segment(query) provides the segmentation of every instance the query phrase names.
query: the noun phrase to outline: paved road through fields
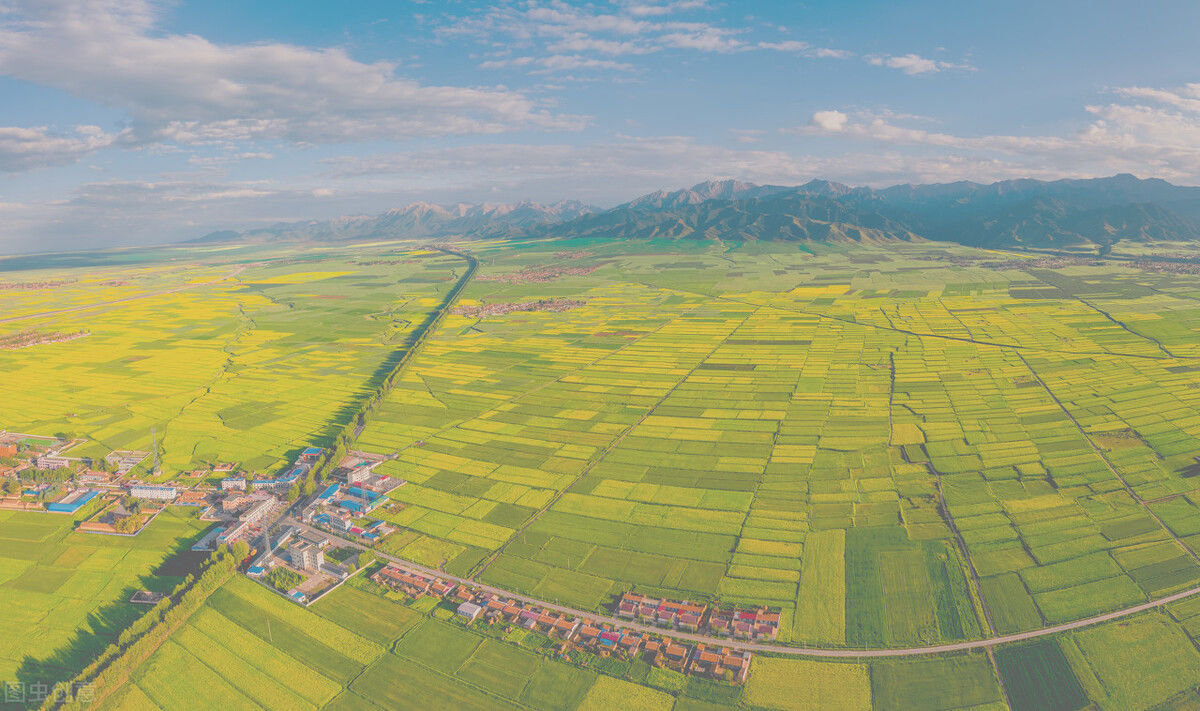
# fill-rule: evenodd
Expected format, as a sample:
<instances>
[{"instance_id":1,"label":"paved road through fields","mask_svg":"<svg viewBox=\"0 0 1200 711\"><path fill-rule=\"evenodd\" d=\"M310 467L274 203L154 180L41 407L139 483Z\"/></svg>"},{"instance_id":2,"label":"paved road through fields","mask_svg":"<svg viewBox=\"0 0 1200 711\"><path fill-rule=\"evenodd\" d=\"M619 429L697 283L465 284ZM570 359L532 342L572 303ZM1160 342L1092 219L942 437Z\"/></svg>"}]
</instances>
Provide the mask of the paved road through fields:
<instances>
[{"instance_id":1,"label":"paved road through fields","mask_svg":"<svg viewBox=\"0 0 1200 711\"><path fill-rule=\"evenodd\" d=\"M1066 623L1024 632L956 643L904 648L872 649L809 648L740 641L670 630L592 613L519 594L484 584L472 579L455 576L372 549L357 542L312 527L290 518L285 523L316 535L333 538L346 545L363 550L370 550L377 556L423 573L475 587L492 593L595 622L633 631L665 635L677 639L753 652L763 652L798 656L832 658L876 658L912 656L991 648L998 645L1035 639L1118 619L1163 606L1176 601L1200 594L1200 587L1188 589L1156 600Z\"/></svg>"}]
</instances>

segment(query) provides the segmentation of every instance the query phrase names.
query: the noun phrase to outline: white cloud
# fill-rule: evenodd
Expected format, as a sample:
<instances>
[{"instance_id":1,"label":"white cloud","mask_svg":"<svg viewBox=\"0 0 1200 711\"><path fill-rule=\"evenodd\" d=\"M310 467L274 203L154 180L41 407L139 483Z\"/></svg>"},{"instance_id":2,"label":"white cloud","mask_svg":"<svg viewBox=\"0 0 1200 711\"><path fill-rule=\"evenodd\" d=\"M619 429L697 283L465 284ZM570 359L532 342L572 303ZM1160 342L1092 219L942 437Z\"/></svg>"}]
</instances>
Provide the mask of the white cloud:
<instances>
[{"instance_id":1,"label":"white cloud","mask_svg":"<svg viewBox=\"0 0 1200 711\"><path fill-rule=\"evenodd\" d=\"M966 63L956 63L926 58L913 53L896 56L879 56L875 55L866 57L867 62L876 66L884 66L902 71L910 75L917 75L950 70L975 71L974 67Z\"/></svg>"},{"instance_id":2,"label":"white cloud","mask_svg":"<svg viewBox=\"0 0 1200 711\"><path fill-rule=\"evenodd\" d=\"M812 124L824 131L831 132L836 132L841 131L845 127L849 117L845 113L834 110L816 111L812 117Z\"/></svg>"},{"instance_id":3,"label":"white cloud","mask_svg":"<svg viewBox=\"0 0 1200 711\"><path fill-rule=\"evenodd\" d=\"M813 58L830 58L839 59L851 57L853 53L843 50L821 47L815 47L806 42L794 40L787 40L775 42L759 42L754 46L759 49L780 51L794 53Z\"/></svg>"},{"instance_id":4,"label":"white cloud","mask_svg":"<svg viewBox=\"0 0 1200 711\"><path fill-rule=\"evenodd\" d=\"M903 123L926 119L903 114L859 112L853 116L836 110L815 112L809 124L792 130L796 134L869 142L886 150L902 150L928 160L938 158L948 161L951 176L966 163L990 166L974 180L1004 175L1096 176L1124 172L1156 176L1192 184L1200 183L1200 104L1191 98L1200 92L1194 83L1178 89L1120 88L1113 91L1116 95L1158 104L1114 103L1084 107L1092 119L1075 132L1062 135L1020 135L998 134L971 136L910 126Z\"/></svg>"},{"instance_id":5,"label":"white cloud","mask_svg":"<svg viewBox=\"0 0 1200 711\"><path fill-rule=\"evenodd\" d=\"M260 152L245 152L212 156L191 156L187 159L189 164L205 167L220 166L239 161L246 160L269 160L275 157L272 153L258 151Z\"/></svg>"},{"instance_id":6,"label":"white cloud","mask_svg":"<svg viewBox=\"0 0 1200 711\"><path fill-rule=\"evenodd\" d=\"M327 160L322 175L296 179L293 185L237 181L224 183L178 180L105 182L82 185L70 199L56 204L0 204L0 239L39 245L84 246L80 240L166 241L232 226L347 213L378 212L416 195L450 199L582 199L597 203L615 203L664 186L690 184L708 177L731 177L763 183L796 184L818 177L856 184L883 185L904 182L986 181L1023 177L1041 178L1090 177L1126 172L1200 184L1200 113L1188 101L1196 89L1187 86L1174 89L1113 90L1123 101L1086 107L1088 119L1079 130L1060 135L965 135L945 130L929 130L930 119L888 110L827 110L814 113L806 124L791 131L809 141L796 150L736 146L739 139L754 140L762 134L752 129L733 133L733 147L705 143L686 136L623 137L580 145L519 142L454 146ZM109 140L93 129L79 129L69 140ZM811 141L830 140L840 151Z\"/></svg>"},{"instance_id":7,"label":"white cloud","mask_svg":"<svg viewBox=\"0 0 1200 711\"><path fill-rule=\"evenodd\" d=\"M525 2L502 2L477 15L457 19L439 30L442 35L461 41L464 37L473 38L494 50L480 66L489 69L515 66L507 56L517 47L522 55L570 53L576 55L590 53L608 56L643 55L668 50L722 54L753 51L782 51L808 58L842 58L853 56L849 51L815 46L799 40L759 41L751 38L751 29L680 18L679 14L707 8L707 3L700 0L679 0L672 2L617 2L602 10L596 5L573 5L557 0L529 0ZM598 64L586 68L625 70L625 66L611 67ZM539 66L531 61L526 66Z\"/></svg>"},{"instance_id":8,"label":"white cloud","mask_svg":"<svg viewBox=\"0 0 1200 711\"><path fill-rule=\"evenodd\" d=\"M260 182L206 182L179 180L132 181L83 183L65 200L0 204L0 252L27 250L82 249L104 246L174 242L232 226L295 220L299 216L332 216L361 210L364 198L372 197L361 193L349 194L317 187L282 187Z\"/></svg>"},{"instance_id":9,"label":"white cloud","mask_svg":"<svg viewBox=\"0 0 1200 711\"><path fill-rule=\"evenodd\" d=\"M635 68L631 64L605 59L590 58L577 55L550 55L540 57L524 56L502 59L487 60L480 64L480 68L493 69L512 67L523 67L530 68L530 74L543 74L584 69L591 70L631 71Z\"/></svg>"},{"instance_id":10,"label":"white cloud","mask_svg":"<svg viewBox=\"0 0 1200 711\"><path fill-rule=\"evenodd\" d=\"M117 137L104 133L98 126L76 126L73 133L55 133L45 126L29 127L0 127L0 172L17 172L44 166L70 164L112 144Z\"/></svg>"},{"instance_id":11,"label":"white cloud","mask_svg":"<svg viewBox=\"0 0 1200 711\"><path fill-rule=\"evenodd\" d=\"M582 192L593 191L598 181L624 185L618 194L630 196L634 186L659 187L664 184L711 176L735 176L772 181L795 179L807 175L801 161L781 151L733 149L702 143L686 136L659 136L655 137L622 137L615 141L583 145L553 144L549 145L503 144L481 145L399 153L362 158L344 158L327 161L330 178L387 176L404 181L428 180L430 175L454 185L570 180Z\"/></svg>"},{"instance_id":12,"label":"white cloud","mask_svg":"<svg viewBox=\"0 0 1200 711\"><path fill-rule=\"evenodd\" d=\"M1144 87L1123 87L1115 89L1115 93L1125 97L1137 99L1145 99L1155 103L1162 103L1170 105L1188 112L1200 114L1200 83L1190 83L1175 91L1170 90Z\"/></svg>"},{"instance_id":13,"label":"white cloud","mask_svg":"<svg viewBox=\"0 0 1200 711\"><path fill-rule=\"evenodd\" d=\"M645 54L657 51L657 47L646 46L634 41L621 41L592 37L582 33L573 33L548 45L546 49L551 52L594 52L611 55L628 55Z\"/></svg>"},{"instance_id":14,"label":"white cloud","mask_svg":"<svg viewBox=\"0 0 1200 711\"><path fill-rule=\"evenodd\" d=\"M706 178L732 177L759 183L798 184L818 177L860 185L889 185L901 182L940 182L956 180L997 180L1024 177L1051 179L1111 174L1086 165L1052 166L1036 161L1036 151L1030 151L1029 160L1015 160L985 153L940 151L928 154L906 151L903 146L874 146L827 156L776 150L728 148L681 136L625 137L615 141L580 145L501 144L407 152L367 157L350 157L328 160L328 180L369 180L376 185L392 185L399 190L427 187L443 190L459 196L499 191L514 197L547 200L575 198L602 204L619 202L665 186L693 184Z\"/></svg>"},{"instance_id":15,"label":"white cloud","mask_svg":"<svg viewBox=\"0 0 1200 711\"><path fill-rule=\"evenodd\" d=\"M519 129L577 129L583 124L581 118L554 114L522 94L506 89L423 85L398 75L395 65L386 62L362 63L339 48L314 49L281 43L218 44L200 36L165 33L158 26L159 5L149 0L14 0L0 14L0 74L51 87L128 112L131 126L120 138L125 145L160 141L195 142L278 139L304 143L348 142L428 136L499 133Z\"/></svg>"},{"instance_id":16,"label":"white cloud","mask_svg":"<svg viewBox=\"0 0 1200 711\"><path fill-rule=\"evenodd\" d=\"M673 32L661 35L657 39L663 46L672 48L696 50L706 52L726 53L742 50L746 45L734 36L735 32L727 29L706 26L683 31Z\"/></svg>"},{"instance_id":17,"label":"white cloud","mask_svg":"<svg viewBox=\"0 0 1200 711\"><path fill-rule=\"evenodd\" d=\"M730 129L729 132L733 140L738 143L747 144L759 143L766 132L760 129Z\"/></svg>"},{"instance_id":18,"label":"white cloud","mask_svg":"<svg viewBox=\"0 0 1200 711\"><path fill-rule=\"evenodd\" d=\"M817 47L809 51L810 56L817 58L827 58L842 59L852 57L853 53L849 51L831 48Z\"/></svg>"},{"instance_id":19,"label":"white cloud","mask_svg":"<svg viewBox=\"0 0 1200 711\"><path fill-rule=\"evenodd\" d=\"M624 3L623 8L627 13L636 17L660 16L682 11L694 10L707 8L708 4L705 0L675 0L671 2L660 3L640 2L632 2Z\"/></svg>"}]
</instances>

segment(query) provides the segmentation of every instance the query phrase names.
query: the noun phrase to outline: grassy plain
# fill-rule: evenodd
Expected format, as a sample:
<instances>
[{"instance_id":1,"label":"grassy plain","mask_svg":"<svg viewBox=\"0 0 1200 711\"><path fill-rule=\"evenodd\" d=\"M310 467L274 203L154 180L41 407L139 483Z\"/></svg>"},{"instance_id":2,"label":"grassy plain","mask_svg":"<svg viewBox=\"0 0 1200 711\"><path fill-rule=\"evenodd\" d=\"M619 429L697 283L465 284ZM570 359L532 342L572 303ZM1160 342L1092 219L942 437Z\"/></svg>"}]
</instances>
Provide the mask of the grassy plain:
<instances>
[{"instance_id":1,"label":"grassy plain","mask_svg":"<svg viewBox=\"0 0 1200 711\"><path fill-rule=\"evenodd\" d=\"M38 433L66 432L90 441L70 453L76 456L102 456L114 449L151 450L156 429L165 479L219 462L239 462L248 470L271 472L286 466L305 445L327 446L354 407L373 391L385 363L455 281L462 259L394 245L376 250L278 249L233 257L220 250L189 262L0 274L0 283L30 284L42 280L63 284L52 288L0 290L0 335L30 330L45 333L87 332L84 338L0 352L0 394L7 406L2 429ZM61 308L80 310L37 316Z\"/></svg>"},{"instance_id":2,"label":"grassy plain","mask_svg":"<svg viewBox=\"0 0 1200 711\"><path fill-rule=\"evenodd\" d=\"M1200 533L1188 470L1200 448L1199 356L1188 330L1199 316L1194 276L1144 273L1121 266L1068 264L1052 270L1033 258L930 245L841 248L750 244L721 252L701 245L589 244L475 246L485 265L463 298L477 305L556 297L584 302L568 311L453 317L436 333L360 440L362 448L400 455L385 468L408 481L385 516L408 531L390 552L543 597L592 608L628 587L677 596L772 604L785 609L785 636L798 643L894 646L976 638L988 633L985 606L1000 632L1026 630L1146 600L1200 581L1189 537ZM529 281L527 270L568 267L594 271Z\"/></svg>"},{"instance_id":3,"label":"grassy plain","mask_svg":"<svg viewBox=\"0 0 1200 711\"><path fill-rule=\"evenodd\" d=\"M196 520L194 511L170 510L157 517L139 537L131 539L72 532L75 521L69 516L44 513L0 511L0 680L52 684L70 677L113 641L127 625L147 610L127 601L139 589L169 591L186 573L164 563L179 549L186 548L205 525Z\"/></svg>"},{"instance_id":4,"label":"grassy plain","mask_svg":"<svg viewBox=\"0 0 1200 711\"><path fill-rule=\"evenodd\" d=\"M356 446L396 457L378 470L407 480L377 513L402 529L383 545L393 554L546 599L595 610L628 588L675 597L779 606L783 611L780 641L823 646L908 647L1025 631L1153 599L1200 583L1200 516L1195 457L1200 454L1200 278L1186 274L918 243L880 246L582 242L471 244L482 265L461 303L472 310L447 317L370 421ZM149 447L149 428L158 427L167 477L210 462L237 460L264 471L283 466L302 444L326 442L415 324L453 283L462 262L400 244L192 255L188 261L126 262L4 274L0 280L73 279L55 290L0 290L0 306L21 318L0 329L88 330L86 338L0 353L1 395L15 404L3 428L85 435L94 450ZM657 708L692 708L715 700L755 707L950 708L1031 707L1053 687L1055 707L1144 708L1182 696L1200 675L1200 606L1191 603L997 652L998 676L983 654L858 664L758 657L743 695L721 700L667 674L570 665L433 620L353 587L306 611L241 582L222 591L138 677L122 704L171 706L192 692L171 686L171 671L202 661L223 700L274 707L443 705L588 708L619 698ZM0 591L17 605L71 588L66 550L38 555L39 524L15 526L0 516ZM314 675L312 689L256 687L206 640L237 642L265 675L268 650L282 650L288 670ZM562 310L506 309L540 299L570 300ZM399 678L429 695L402 699L388 683ZM32 313L145 296L49 317Z\"/></svg>"}]
</instances>

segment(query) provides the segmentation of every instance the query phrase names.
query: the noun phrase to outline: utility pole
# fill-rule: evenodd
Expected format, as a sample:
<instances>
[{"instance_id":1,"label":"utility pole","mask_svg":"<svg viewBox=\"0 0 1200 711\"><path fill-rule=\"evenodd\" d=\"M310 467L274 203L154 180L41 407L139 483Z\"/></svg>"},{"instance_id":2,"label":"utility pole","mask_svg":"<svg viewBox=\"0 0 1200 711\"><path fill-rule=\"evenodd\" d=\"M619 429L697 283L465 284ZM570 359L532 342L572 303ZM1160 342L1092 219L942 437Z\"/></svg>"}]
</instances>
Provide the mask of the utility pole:
<instances>
[{"instance_id":1,"label":"utility pole","mask_svg":"<svg viewBox=\"0 0 1200 711\"><path fill-rule=\"evenodd\" d=\"M152 476L157 476L159 472L159 454L157 445L156 428L152 427L153 454L154 460Z\"/></svg>"}]
</instances>

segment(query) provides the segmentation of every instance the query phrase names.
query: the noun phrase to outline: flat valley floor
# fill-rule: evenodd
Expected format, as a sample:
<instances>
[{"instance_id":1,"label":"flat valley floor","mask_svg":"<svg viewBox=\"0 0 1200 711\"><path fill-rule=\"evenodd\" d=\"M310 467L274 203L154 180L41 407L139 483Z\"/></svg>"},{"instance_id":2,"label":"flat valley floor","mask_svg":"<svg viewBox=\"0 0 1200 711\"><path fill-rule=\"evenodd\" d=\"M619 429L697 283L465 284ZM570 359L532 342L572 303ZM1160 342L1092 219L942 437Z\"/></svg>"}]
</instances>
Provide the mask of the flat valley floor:
<instances>
[{"instance_id":1,"label":"flat valley floor","mask_svg":"<svg viewBox=\"0 0 1200 711\"><path fill-rule=\"evenodd\" d=\"M397 557L582 610L597 611L624 591L781 608L780 643L822 648L903 649L1024 632L1130 607L1200 584L1200 278L1187 264L1114 251L1118 259L986 251L931 243L845 244L576 241L466 243L481 265L459 301L403 371L362 432L354 448L396 457L376 470L406 481L375 514L400 528L380 548ZM306 247L232 247L0 273L0 282L59 285L0 290L0 336L46 341L0 350L0 430L84 437L85 455L151 447L155 427L167 481L227 460L265 471L284 466L302 445L325 446L377 384L390 358L463 273L463 260L407 243ZM635 665L564 663L528 640L483 638L358 580L305 611L235 579L141 668L113 708L182 708L219 698L223 707L478 707L813 708L1143 708L1200 703L1200 595L1116 621L995 649L900 659L830 661L757 655L744 689L707 684ZM139 551L98 553L74 534L0 512L0 607L46 616L80 607L83 580L53 571L78 559L130 566L129 579L155 561ZM87 644L15 628L0 656L11 670L56 662L68 674L87 663L53 653ZM183 518L164 522L163 541L196 526ZM120 627L93 625L104 640ZM22 541L43 546L35 561Z\"/></svg>"}]
</instances>

